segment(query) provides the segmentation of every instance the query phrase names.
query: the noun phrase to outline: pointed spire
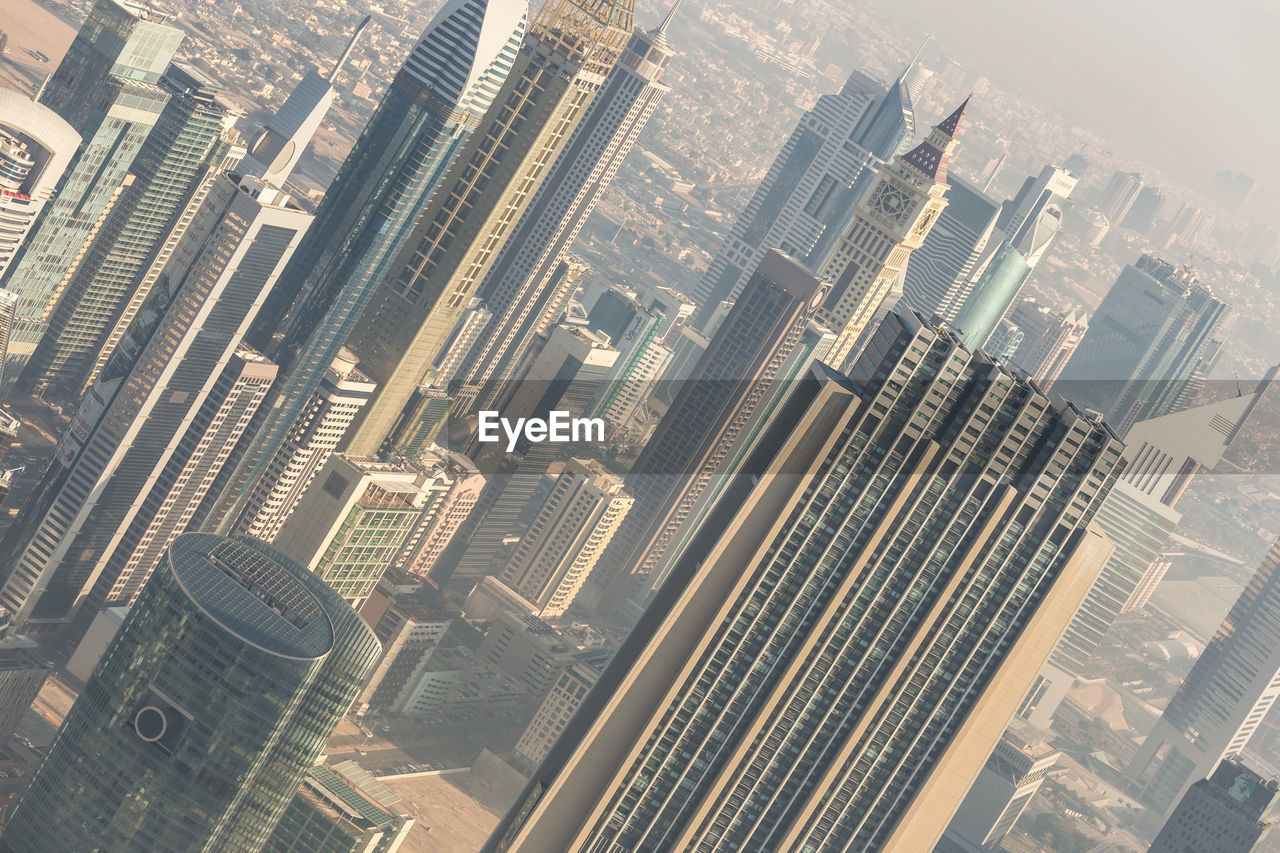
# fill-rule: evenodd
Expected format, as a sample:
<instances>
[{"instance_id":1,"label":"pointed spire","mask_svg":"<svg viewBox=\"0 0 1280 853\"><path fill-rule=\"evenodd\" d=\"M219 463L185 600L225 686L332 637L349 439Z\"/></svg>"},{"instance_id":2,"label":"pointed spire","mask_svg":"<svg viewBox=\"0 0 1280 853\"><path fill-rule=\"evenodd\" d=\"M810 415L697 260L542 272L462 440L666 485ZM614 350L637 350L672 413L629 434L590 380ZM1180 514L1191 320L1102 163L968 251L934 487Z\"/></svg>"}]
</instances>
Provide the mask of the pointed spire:
<instances>
[{"instance_id":1,"label":"pointed spire","mask_svg":"<svg viewBox=\"0 0 1280 853\"><path fill-rule=\"evenodd\" d=\"M353 32L343 52L337 60L327 79L330 83L335 82L337 76L341 69L352 52L359 38L370 23L372 19L372 15L366 15Z\"/></svg>"},{"instance_id":2,"label":"pointed spire","mask_svg":"<svg viewBox=\"0 0 1280 853\"><path fill-rule=\"evenodd\" d=\"M971 92L961 105L946 118L936 126L936 130L941 132L951 139L956 138L959 125L968 104L972 96Z\"/></svg>"},{"instance_id":3,"label":"pointed spire","mask_svg":"<svg viewBox=\"0 0 1280 853\"><path fill-rule=\"evenodd\" d=\"M674 0L671 6L663 20L659 26L654 32L654 36L661 36L665 35L681 4L682 0Z\"/></svg>"},{"instance_id":4,"label":"pointed spire","mask_svg":"<svg viewBox=\"0 0 1280 853\"><path fill-rule=\"evenodd\" d=\"M955 145L961 119L972 95L970 95L956 110L934 127L928 137L900 158L902 162L936 183L945 183L946 179L949 156Z\"/></svg>"},{"instance_id":5,"label":"pointed spire","mask_svg":"<svg viewBox=\"0 0 1280 853\"><path fill-rule=\"evenodd\" d=\"M919 61L926 47L932 39L932 34L926 34L924 39L898 77L896 82L903 83L906 77Z\"/></svg>"}]
</instances>

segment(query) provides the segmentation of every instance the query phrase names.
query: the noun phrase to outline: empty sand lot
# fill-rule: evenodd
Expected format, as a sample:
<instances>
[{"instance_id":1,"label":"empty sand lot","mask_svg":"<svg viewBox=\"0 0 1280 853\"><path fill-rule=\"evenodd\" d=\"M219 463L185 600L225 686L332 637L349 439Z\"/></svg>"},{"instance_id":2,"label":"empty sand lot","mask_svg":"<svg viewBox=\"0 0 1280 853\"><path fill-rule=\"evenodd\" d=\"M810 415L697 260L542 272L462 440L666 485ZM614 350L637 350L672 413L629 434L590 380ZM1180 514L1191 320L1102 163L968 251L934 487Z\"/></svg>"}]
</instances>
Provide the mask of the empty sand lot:
<instances>
[{"instance_id":1,"label":"empty sand lot","mask_svg":"<svg viewBox=\"0 0 1280 853\"><path fill-rule=\"evenodd\" d=\"M46 75L52 73L74 38L76 30L35 0L0 0L0 31L6 33L8 53L0 55L0 87L13 89L28 95L32 94ZM27 51L44 54L49 60L43 63Z\"/></svg>"}]
</instances>

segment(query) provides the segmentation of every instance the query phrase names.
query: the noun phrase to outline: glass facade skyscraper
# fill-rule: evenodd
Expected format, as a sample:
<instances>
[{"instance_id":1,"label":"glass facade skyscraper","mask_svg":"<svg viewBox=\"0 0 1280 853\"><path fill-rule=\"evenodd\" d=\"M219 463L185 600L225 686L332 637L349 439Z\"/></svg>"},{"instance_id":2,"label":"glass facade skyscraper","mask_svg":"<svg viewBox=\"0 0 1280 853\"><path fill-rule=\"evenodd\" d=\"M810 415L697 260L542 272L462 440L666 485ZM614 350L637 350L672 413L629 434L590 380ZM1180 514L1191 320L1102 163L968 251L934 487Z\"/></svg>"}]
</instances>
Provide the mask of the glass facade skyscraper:
<instances>
[{"instance_id":1,"label":"glass facade skyscraper","mask_svg":"<svg viewBox=\"0 0 1280 853\"><path fill-rule=\"evenodd\" d=\"M247 339L265 351L275 351L284 370L274 405L208 521L231 530L244 502L316 392L375 288L413 231L430 198L489 107L512 67L526 26L526 4L517 0L451 0L432 21L399 71L328 190L294 262L284 270ZM278 349L272 340L281 327L285 329Z\"/></svg>"},{"instance_id":2,"label":"glass facade skyscraper","mask_svg":"<svg viewBox=\"0 0 1280 853\"><path fill-rule=\"evenodd\" d=\"M231 117L215 97L221 89L194 68L173 63L158 83L170 99L132 165L133 181L121 193L52 312L49 329L38 346L17 386L26 392L36 385L58 398L78 402L88 374L114 320L118 317L193 189L211 165L217 163L229 147L222 134Z\"/></svg>"},{"instance_id":3,"label":"glass facade skyscraper","mask_svg":"<svg viewBox=\"0 0 1280 853\"><path fill-rule=\"evenodd\" d=\"M18 311L3 379L6 388L16 379L44 332L66 276L75 264L85 243L92 238L135 158L170 97L157 84L184 35L144 7L123 5L113 0L98 0L43 91L41 102L67 121L82 136L82 146L52 198L13 260L0 284L19 295Z\"/></svg>"},{"instance_id":4,"label":"glass facade skyscraper","mask_svg":"<svg viewBox=\"0 0 1280 853\"><path fill-rule=\"evenodd\" d=\"M310 572L255 540L192 534L177 538L89 679L6 826L3 840L15 851L86 850L217 851L260 850L378 657L379 645L372 632L346 603Z\"/></svg>"}]
</instances>

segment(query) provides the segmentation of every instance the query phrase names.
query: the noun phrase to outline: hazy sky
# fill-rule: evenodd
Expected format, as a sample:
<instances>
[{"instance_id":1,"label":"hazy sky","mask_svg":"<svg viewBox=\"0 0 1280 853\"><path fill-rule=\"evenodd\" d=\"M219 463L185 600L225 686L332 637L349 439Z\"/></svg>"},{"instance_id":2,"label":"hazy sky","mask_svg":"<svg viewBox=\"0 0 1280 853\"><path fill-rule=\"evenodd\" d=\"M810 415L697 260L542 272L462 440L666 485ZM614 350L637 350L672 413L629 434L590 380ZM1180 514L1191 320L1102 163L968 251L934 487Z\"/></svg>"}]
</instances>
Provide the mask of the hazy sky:
<instances>
[{"instance_id":1,"label":"hazy sky","mask_svg":"<svg viewBox=\"0 0 1280 853\"><path fill-rule=\"evenodd\" d=\"M1215 170L1223 168L1243 170L1273 190L1280 188L1279 101L1274 94L1280 79L1280 3L1270 0L1081 0L1070 4L1037 0L871 0L888 22L900 22L911 39L928 30L935 34L938 48L996 85L1042 101L1113 144L1116 151L1150 151L1142 159L1196 187L1202 187Z\"/></svg>"}]
</instances>

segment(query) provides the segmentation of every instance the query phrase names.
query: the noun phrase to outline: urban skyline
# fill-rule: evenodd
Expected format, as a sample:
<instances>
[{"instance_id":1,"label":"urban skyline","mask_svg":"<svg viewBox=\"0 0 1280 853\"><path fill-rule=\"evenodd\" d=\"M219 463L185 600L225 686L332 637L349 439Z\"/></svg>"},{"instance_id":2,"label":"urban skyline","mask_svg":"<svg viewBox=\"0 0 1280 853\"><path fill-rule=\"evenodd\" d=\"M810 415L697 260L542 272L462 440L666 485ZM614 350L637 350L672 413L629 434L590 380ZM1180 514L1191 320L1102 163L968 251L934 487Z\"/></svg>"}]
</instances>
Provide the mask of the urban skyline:
<instances>
[{"instance_id":1,"label":"urban skyline","mask_svg":"<svg viewBox=\"0 0 1280 853\"><path fill-rule=\"evenodd\" d=\"M1107 115L1113 92L1082 113L1078 87L1132 58L1109 56L1054 95L1040 63L1009 89L1010 62L1036 63L1008 14L895 3L584 0L392 0L373 8L247 0L153 6L131 0L16 0L18 14L0 24L0 647L0 847L304 851L772 849L1038 853L1172 849L1212 837L1241 850L1280 851L1269 831L1280 772L1273 602L1280 507L1280 364L1269 320L1280 308L1280 222L1270 219L1269 170L1227 143L1201 146L1200 175L1170 166L1180 145L1062 116ZM1164 85L1138 73L1116 83L1135 97ZM1075 21L1037 33L1046 54ZM1097 45L1111 46L1121 17L1100 23Z\"/></svg>"}]
</instances>

